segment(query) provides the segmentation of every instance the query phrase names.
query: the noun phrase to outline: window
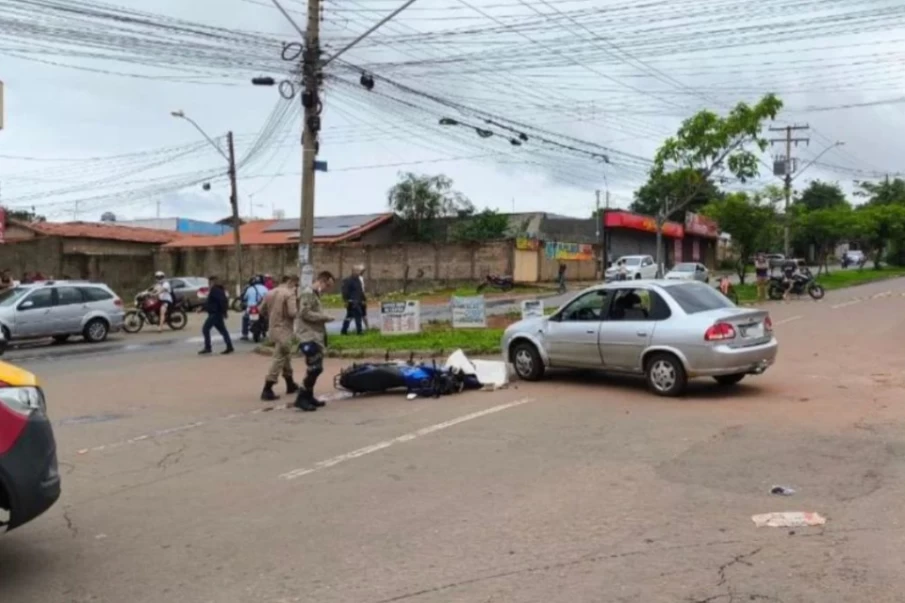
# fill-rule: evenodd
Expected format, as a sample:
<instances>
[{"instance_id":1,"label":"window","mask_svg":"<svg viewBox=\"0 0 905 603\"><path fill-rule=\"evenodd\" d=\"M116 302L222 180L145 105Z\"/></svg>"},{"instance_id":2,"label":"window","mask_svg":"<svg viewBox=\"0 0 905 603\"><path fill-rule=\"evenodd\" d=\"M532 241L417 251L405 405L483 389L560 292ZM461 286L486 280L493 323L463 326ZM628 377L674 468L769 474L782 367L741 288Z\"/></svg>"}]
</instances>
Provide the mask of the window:
<instances>
[{"instance_id":1,"label":"window","mask_svg":"<svg viewBox=\"0 0 905 603\"><path fill-rule=\"evenodd\" d=\"M668 287L666 290L687 314L693 314L723 308L733 307L732 302L716 290L706 285L698 283L682 284Z\"/></svg>"},{"instance_id":2,"label":"window","mask_svg":"<svg viewBox=\"0 0 905 603\"><path fill-rule=\"evenodd\" d=\"M24 309L20 303L19 309L24 310L43 309L51 307L53 302L53 290L49 288L36 289L27 297L23 301L22 303L31 302L31 305Z\"/></svg>"},{"instance_id":3,"label":"window","mask_svg":"<svg viewBox=\"0 0 905 603\"><path fill-rule=\"evenodd\" d=\"M184 280L178 279L171 279L170 282L171 289L182 289L188 286Z\"/></svg>"},{"instance_id":4,"label":"window","mask_svg":"<svg viewBox=\"0 0 905 603\"><path fill-rule=\"evenodd\" d=\"M67 305L82 304L84 300L79 289L74 287L59 287L57 290L57 305L62 306Z\"/></svg>"},{"instance_id":5,"label":"window","mask_svg":"<svg viewBox=\"0 0 905 603\"><path fill-rule=\"evenodd\" d=\"M102 301L112 299L113 295L103 289L96 287L87 287L83 288L79 288L85 301L92 302Z\"/></svg>"},{"instance_id":6,"label":"window","mask_svg":"<svg viewBox=\"0 0 905 603\"><path fill-rule=\"evenodd\" d=\"M643 289L619 289L615 294L610 309L608 319L613 320L636 321L648 319L651 302L649 292Z\"/></svg>"},{"instance_id":7,"label":"window","mask_svg":"<svg viewBox=\"0 0 905 603\"><path fill-rule=\"evenodd\" d=\"M562 321L600 321L603 317L609 292L605 290L596 290L588 293L575 300L564 309L560 315Z\"/></svg>"},{"instance_id":8,"label":"window","mask_svg":"<svg viewBox=\"0 0 905 603\"><path fill-rule=\"evenodd\" d=\"M699 272L705 272L706 270L706 269L702 264L701 266L700 264L696 266L696 271Z\"/></svg>"},{"instance_id":9,"label":"window","mask_svg":"<svg viewBox=\"0 0 905 603\"><path fill-rule=\"evenodd\" d=\"M9 306L14 304L23 298L31 289L22 287L17 287L15 288L6 290L0 294L0 306Z\"/></svg>"},{"instance_id":10,"label":"window","mask_svg":"<svg viewBox=\"0 0 905 603\"><path fill-rule=\"evenodd\" d=\"M642 263L642 266L649 266L653 265L653 260L650 258L648 257L644 259Z\"/></svg>"}]
</instances>

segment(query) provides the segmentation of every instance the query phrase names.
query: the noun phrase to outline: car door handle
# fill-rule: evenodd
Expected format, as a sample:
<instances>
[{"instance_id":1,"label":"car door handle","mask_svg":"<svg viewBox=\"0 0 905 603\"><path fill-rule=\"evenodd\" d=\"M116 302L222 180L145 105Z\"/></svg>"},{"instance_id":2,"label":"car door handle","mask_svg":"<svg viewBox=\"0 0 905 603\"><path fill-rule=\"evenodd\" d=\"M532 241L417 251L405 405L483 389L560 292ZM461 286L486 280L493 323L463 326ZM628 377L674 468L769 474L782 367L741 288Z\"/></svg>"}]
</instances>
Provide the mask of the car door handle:
<instances>
[{"instance_id":1,"label":"car door handle","mask_svg":"<svg viewBox=\"0 0 905 603\"><path fill-rule=\"evenodd\" d=\"M598 332L595 330L587 330L586 333L589 334L594 334Z\"/></svg>"},{"instance_id":2,"label":"car door handle","mask_svg":"<svg viewBox=\"0 0 905 603\"><path fill-rule=\"evenodd\" d=\"M640 337L645 337L647 336L647 332L641 331L637 331L636 334Z\"/></svg>"}]
</instances>

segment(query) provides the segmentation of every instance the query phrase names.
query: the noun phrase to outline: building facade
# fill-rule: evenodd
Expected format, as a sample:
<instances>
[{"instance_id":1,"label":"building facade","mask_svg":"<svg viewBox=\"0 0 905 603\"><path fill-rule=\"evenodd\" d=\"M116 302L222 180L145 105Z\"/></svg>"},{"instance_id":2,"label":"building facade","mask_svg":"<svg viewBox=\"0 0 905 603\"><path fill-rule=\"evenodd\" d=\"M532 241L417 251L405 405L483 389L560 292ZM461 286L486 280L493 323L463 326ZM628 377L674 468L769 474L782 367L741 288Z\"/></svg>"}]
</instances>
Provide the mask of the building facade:
<instances>
[{"instance_id":1,"label":"building facade","mask_svg":"<svg viewBox=\"0 0 905 603\"><path fill-rule=\"evenodd\" d=\"M700 262L712 269L716 267L717 256L716 252L719 229L715 222L701 215L687 212L684 224L668 221L663 226L662 232L663 258L664 265L669 267L681 262ZM626 255L657 255L655 218L622 210L609 210L604 212L603 221L608 263Z\"/></svg>"}]
</instances>

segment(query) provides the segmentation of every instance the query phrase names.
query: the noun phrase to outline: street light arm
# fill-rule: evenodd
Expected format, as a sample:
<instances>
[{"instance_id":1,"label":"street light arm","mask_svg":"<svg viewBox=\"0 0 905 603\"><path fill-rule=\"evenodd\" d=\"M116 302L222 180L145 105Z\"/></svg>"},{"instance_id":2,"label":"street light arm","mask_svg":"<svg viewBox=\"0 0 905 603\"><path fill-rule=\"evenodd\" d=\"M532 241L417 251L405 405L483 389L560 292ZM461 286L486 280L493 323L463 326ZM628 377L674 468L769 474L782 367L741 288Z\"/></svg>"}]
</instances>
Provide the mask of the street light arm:
<instances>
[{"instance_id":1,"label":"street light arm","mask_svg":"<svg viewBox=\"0 0 905 603\"><path fill-rule=\"evenodd\" d=\"M800 170L791 180L793 181L799 177L805 171L812 165L816 162L825 154L836 147L843 146L845 142L837 141L827 147L821 152L813 159Z\"/></svg>"},{"instance_id":2,"label":"street light arm","mask_svg":"<svg viewBox=\"0 0 905 603\"><path fill-rule=\"evenodd\" d=\"M192 124L195 128L218 152L228 163L230 158L226 154L212 138L191 118L186 115L181 111L175 111L171 113L174 117L183 119Z\"/></svg>"}]
</instances>

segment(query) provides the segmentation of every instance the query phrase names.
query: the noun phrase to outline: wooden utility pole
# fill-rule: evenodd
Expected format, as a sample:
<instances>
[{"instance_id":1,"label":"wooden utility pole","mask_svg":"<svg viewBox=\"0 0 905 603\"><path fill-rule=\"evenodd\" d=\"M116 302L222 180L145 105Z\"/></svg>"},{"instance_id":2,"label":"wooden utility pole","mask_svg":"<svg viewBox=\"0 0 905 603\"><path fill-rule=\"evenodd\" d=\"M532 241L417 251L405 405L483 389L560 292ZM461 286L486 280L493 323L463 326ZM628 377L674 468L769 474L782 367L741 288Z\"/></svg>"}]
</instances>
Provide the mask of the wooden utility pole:
<instances>
[{"instance_id":1,"label":"wooden utility pole","mask_svg":"<svg viewBox=\"0 0 905 603\"><path fill-rule=\"evenodd\" d=\"M780 143L785 143L786 147L786 153L784 163L784 190L785 200L784 223L784 254L788 257L790 253L790 236L789 213L791 200L792 186L793 163L791 154L792 144L798 145L801 141L809 145L809 138L794 138L792 134L793 131L810 129L808 125L791 125L784 127L770 127L769 131L784 131L786 135L785 138L780 138L770 139L771 144Z\"/></svg>"},{"instance_id":2,"label":"wooden utility pole","mask_svg":"<svg viewBox=\"0 0 905 603\"><path fill-rule=\"evenodd\" d=\"M298 257L301 288L312 286L314 276L311 254L314 230L315 178L315 162L318 150L318 134L321 128L319 90L321 73L321 66L319 40L320 0L308 0L307 21L302 69L304 89L302 93L302 103L304 108L302 146L301 207L299 227Z\"/></svg>"},{"instance_id":3,"label":"wooden utility pole","mask_svg":"<svg viewBox=\"0 0 905 603\"><path fill-rule=\"evenodd\" d=\"M233 228L236 262L236 294L240 296L243 285L242 270L242 249L240 235L239 231L240 227L240 221L238 205L237 180L234 145L233 134L231 130L227 134L229 171L228 172L230 183L230 201L232 213Z\"/></svg>"}]
</instances>

